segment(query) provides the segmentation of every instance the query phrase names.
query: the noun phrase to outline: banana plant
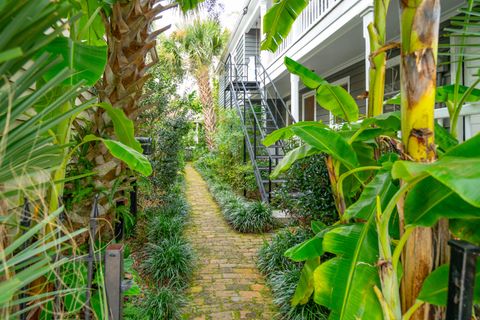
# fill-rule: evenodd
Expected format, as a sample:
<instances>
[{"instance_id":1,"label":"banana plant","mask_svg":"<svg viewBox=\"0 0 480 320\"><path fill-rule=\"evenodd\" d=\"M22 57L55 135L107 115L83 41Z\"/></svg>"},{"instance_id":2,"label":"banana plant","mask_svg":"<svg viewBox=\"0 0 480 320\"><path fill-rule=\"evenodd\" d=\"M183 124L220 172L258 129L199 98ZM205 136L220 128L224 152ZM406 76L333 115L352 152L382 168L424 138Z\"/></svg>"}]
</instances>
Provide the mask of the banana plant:
<instances>
[{"instance_id":1,"label":"banana plant","mask_svg":"<svg viewBox=\"0 0 480 320\"><path fill-rule=\"evenodd\" d=\"M329 227L311 227L316 233L315 237L289 250L284 254L296 261L306 261L300 281L292 301L293 304L306 303L312 294L316 302L332 309L330 319L409 319L419 314L418 310L426 303L445 304L445 293L439 298L436 284L436 279L442 279L442 293L446 292L445 267L435 272L424 283L419 295L410 295L415 299L402 314L399 284L403 268L402 253L409 239L423 227L432 227L441 219L450 219L456 223L451 225L451 231L467 240L478 240L473 229L477 225L470 222L478 220L479 197L477 173L479 155L478 151L479 135L461 145L433 123L433 107L436 93L432 77L424 76L425 86L410 87L419 81L411 70L404 68L403 75L404 92L416 92L417 100L406 95L402 96L404 103L402 114L394 113L368 118L356 123L351 123L347 112L349 97L339 97L329 90L329 103L320 103L323 107L347 121L342 128L335 130L317 122L300 123L278 130L266 138L264 144L269 145L279 140L297 135L305 144L287 154L274 171L274 176L286 170L294 161L321 152L328 154L337 164L337 179L331 182L336 195L347 201L339 223ZM436 62L436 51L437 35L434 31L422 39L427 42L423 48L415 36L412 26L431 26L422 30L437 30L439 9L427 14L428 8L433 9L439 4L433 1L433 7L418 3L418 7L411 4L405 9L402 30L404 59L408 59L419 47L426 56L415 63ZM324 80L307 69L286 58L287 70L300 76L306 87L324 92L329 88ZM432 159L433 135L442 137L436 141L438 148L444 151L437 162L417 163L400 159ZM352 189L356 182L360 182L361 196L348 205L348 190ZM367 144L380 151L380 157L371 157L365 162L365 153L359 152ZM422 111L430 114L425 124L414 120ZM405 198L401 225L397 203ZM418 99L422 101L423 107L411 114L405 111L414 108ZM429 133L424 139L413 139L416 131ZM322 261L324 252L336 255L333 259ZM402 127L405 151L398 135ZM435 68L416 68L425 72L435 72ZM339 104L341 108L332 107L332 101ZM439 91L436 96L445 96L445 92ZM428 20L418 23L422 17Z\"/></svg>"}]
</instances>

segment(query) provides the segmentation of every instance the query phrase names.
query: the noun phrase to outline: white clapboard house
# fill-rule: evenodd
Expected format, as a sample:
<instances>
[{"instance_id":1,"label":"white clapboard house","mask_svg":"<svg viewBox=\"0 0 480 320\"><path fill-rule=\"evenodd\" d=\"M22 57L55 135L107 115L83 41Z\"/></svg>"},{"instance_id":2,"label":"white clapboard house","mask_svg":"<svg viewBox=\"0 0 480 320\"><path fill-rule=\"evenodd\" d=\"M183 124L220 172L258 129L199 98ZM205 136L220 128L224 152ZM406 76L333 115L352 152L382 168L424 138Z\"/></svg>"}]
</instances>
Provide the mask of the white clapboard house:
<instances>
[{"instance_id":1,"label":"white clapboard house","mask_svg":"<svg viewBox=\"0 0 480 320\"><path fill-rule=\"evenodd\" d=\"M217 71L220 79L220 105L236 108L244 119L244 132L247 137L245 157L249 157L252 162L262 198L267 201L273 186L282 181L270 181L267 175L284 154L284 146L280 143L267 149L261 143L261 139L270 132L296 121L317 120L334 125L337 121L329 112L316 103L314 92L302 85L298 77L289 73L284 64L284 58L287 56L303 64L332 83L344 86L357 100L361 113L366 114L366 100L362 97L368 89L369 41L366 26L373 21L373 0L312 0L294 24L291 32L275 53L260 51L260 45L263 37L262 26L263 17L272 4L272 0L246 0L243 14L236 23L227 47L223 54ZM458 124L458 137L465 140L480 131L480 107L465 106ZM386 97L395 96L400 90L399 50L393 50L388 55L386 78ZM392 1L387 20L387 41L398 41L400 33L398 1ZM441 0L442 12L441 29L449 26L451 18L458 14L458 9L466 4L464 0ZM438 66L437 85L451 84L455 65L442 63ZM471 84L479 67L471 68L468 61L465 65L462 78L466 85ZM446 127L450 126L446 107L438 104L435 115L437 120ZM452 39L442 36L440 42L447 45ZM398 106L385 106L386 111L395 110ZM441 62L446 62L447 56L441 56Z\"/></svg>"}]
</instances>

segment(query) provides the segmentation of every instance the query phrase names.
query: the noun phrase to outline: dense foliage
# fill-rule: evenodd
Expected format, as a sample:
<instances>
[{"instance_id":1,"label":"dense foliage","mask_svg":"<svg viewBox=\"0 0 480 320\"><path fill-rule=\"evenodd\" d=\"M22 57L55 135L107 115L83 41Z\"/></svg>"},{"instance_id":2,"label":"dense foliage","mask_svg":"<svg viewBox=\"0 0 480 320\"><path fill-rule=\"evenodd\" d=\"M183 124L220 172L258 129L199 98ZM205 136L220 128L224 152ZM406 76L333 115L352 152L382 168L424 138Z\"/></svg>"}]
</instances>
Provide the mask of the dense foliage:
<instances>
[{"instance_id":1,"label":"dense foliage","mask_svg":"<svg viewBox=\"0 0 480 320\"><path fill-rule=\"evenodd\" d=\"M138 280L142 289L141 294L127 303L126 311L131 314L132 319L181 319L182 308L185 304L185 292L192 274L194 266L194 255L191 246L184 237L184 230L188 216L189 208L184 195L184 183L181 176L177 175L175 184L166 192L158 192L152 183L145 192L155 197L156 202L144 201L147 206L140 215L135 235L131 240L134 251L133 257L135 262L135 267L141 276ZM138 312L138 308L142 309L143 313Z\"/></svg>"},{"instance_id":2,"label":"dense foliage","mask_svg":"<svg viewBox=\"0 0 480 320\"><path fill-rule=\"evenodd\" d=\"M299 161L293 164L289 170L285 173L285 182L276 189L273 202L279 209L286 210L291 217L303 224L308 226L312 220L321 221L326 224L330 224L336 221L337 218L335 204L332 193L324 155L316 155Z\"/></svg>"},{"instance_id":3,"label":"dense foliage","mask_svg":"<svg viewBox=\"0 0 480 320\"><path fill-rule=\"evenodd\" d=\"M236 231L247 233L259 233L271 230L275 227L275 223L270 206L258 201L252 202L247 200L233 191L231 186L223 182L219 181L214 171L200 159L196 164L196 168L207 182L210 190L213 196L219 205L226 220Z\"/></svg>"},{"instance_id":4,"label":"dense foliage","mask_svg":"<svg viewBox=\"0 0 480 320\"><path fill-rule=\"evenodd\" d=\"M296 287L301 275L303 263L290 260L284 254L289 248L297 245L307 240L312 236L312 232L303 228L297 228L295 229L283 229L276 233L270 242L265 242L259 252L257 263L260 271L266 276L267 282L272 291L274 302L278 307L283 319L301 320L306 319L326 319L328 315L328 310L318 305L311 299L305 304L294 306L290 304L295 293Z\"/></svg>"}]
</instances>

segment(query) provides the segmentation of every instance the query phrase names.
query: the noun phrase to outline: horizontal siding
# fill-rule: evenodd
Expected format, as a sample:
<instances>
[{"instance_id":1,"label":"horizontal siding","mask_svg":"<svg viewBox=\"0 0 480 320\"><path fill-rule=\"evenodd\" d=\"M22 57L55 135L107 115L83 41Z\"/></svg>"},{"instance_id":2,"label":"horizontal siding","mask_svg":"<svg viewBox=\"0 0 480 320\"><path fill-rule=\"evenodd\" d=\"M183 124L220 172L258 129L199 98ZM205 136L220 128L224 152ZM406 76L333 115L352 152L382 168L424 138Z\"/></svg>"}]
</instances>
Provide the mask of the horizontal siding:
<instances>
[{"instance_id":1,"label":"horizontal siding","mask_svg":"<svg viewBox=\"0 0 480 320\"><path fill-rule=\"evenodd\" d=\"M254 56L258 57L260 52L259 52L260 30L258 29L252 29L247 33L245 35L245 56L246 58Z\"/></svg>"}]
</instances>

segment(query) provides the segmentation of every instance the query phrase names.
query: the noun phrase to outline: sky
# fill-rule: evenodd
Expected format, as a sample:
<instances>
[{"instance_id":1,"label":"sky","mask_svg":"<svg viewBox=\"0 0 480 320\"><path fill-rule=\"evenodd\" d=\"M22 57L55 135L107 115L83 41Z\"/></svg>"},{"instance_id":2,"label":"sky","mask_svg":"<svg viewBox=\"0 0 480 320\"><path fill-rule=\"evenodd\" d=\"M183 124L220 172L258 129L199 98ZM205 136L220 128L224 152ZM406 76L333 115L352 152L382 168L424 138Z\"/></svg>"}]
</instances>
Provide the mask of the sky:
<instances>
[{"instance_id":1,"label":"sky","mask_svg":"<svg viewBox=\"0 0 480 320\"><path fill-rule=\"evenodd\" d=\"M223 27L232 32L236 25L238 18L242 14L246 1L244 0L218 0L219 3L223 4L224 10L220 17L220 21ZM169 24L173 27L163 34L168 35L175 31L180 26L185 23L185 19L190 19L193 17L189 16L185 17L182 13L177 10L170 10L163 14L162 18L156 21L156 30ZM193 81L190 79L186 79L177 89L177 93L181 95L196 90L196 86L192 86Z\"/></svg>"},{"instance_id":2,"label":"sky","mask_svg":"<svg viewBox=\"0 0 480 320\"><path fill-rule=\"evenodd\" d=\"M220 21L224 28L232 31L235 26L239 16L242 12L245 5L245 0L218 0L219 3L223 4L224 8L224 12L220 16ZM176 12L169 10L162 19L158 20L157 27L162 27L171 24L172 26L167 33L168 34L174 31L176 27L180 25L185 21L185 17L181 13L176 10Z\"/></svg>"}]
</instances>

